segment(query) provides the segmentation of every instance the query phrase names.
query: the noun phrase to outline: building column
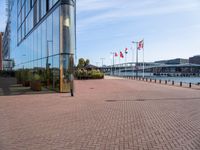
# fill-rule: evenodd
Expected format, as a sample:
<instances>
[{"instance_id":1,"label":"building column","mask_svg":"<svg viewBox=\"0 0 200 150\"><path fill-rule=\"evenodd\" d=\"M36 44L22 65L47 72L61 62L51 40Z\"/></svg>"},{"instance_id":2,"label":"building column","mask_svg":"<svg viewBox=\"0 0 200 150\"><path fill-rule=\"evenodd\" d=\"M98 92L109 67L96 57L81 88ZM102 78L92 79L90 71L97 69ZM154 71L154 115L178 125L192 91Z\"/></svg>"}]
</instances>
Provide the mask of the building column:
<instances>
[{"instance_id":1,"label":"building column","mask_svg":"<svg viewBox=\"0 0 200 150\"><path fill-rule=\"evenodd\" d=\"M60 14L60 92L70 92L70 89L73 88L73 78L74 62L75 42L75 2L72 0L63 0L61 1Z\"/></svg>"}]
</instances>

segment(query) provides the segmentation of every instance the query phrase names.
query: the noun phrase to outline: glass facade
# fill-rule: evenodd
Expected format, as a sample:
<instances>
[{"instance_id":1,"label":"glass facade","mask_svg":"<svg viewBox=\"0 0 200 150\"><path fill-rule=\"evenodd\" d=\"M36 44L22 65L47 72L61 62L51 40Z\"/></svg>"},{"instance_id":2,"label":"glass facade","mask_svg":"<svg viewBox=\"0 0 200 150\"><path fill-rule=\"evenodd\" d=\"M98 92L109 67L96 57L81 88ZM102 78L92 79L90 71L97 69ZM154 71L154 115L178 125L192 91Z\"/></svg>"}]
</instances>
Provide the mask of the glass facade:
<instances>
[{"instance_id":1,"label":"glass facade","mask_svg":"<svg viewBox=\"0 0 200 150\"><path fill-rule=\"evenodd\" d=\"M15 0L11 9L10 19L11 21L11 40L10 57L14 59L15 65L15 69L29 69L38 71L42 77L46 80L46 86L51 89L61 92L70 92L70 86L72 82L70 77L71 77L73 73L74 59L73 61L75 46L75 13L74 9L75 5L75 0Z\"/></svg>"}]
</instances>

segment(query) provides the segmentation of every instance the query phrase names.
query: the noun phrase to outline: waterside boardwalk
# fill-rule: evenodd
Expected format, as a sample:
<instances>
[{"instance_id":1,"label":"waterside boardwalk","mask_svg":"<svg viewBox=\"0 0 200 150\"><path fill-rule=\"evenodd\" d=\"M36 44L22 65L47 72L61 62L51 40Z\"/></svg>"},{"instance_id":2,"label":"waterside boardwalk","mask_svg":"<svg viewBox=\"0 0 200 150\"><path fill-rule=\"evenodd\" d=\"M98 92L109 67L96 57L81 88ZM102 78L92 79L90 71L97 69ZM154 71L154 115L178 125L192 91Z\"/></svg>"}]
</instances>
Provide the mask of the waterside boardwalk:
<instances>
[{"instance_id":1,"label":"waterside boardwalk","mask_svg":"<svg viewBox=\"0 0 200 150\"><path fill-rule=\"evenodd\" d=\"M200 94L199 90L195 90L187 88L182 88L174 86L168 86L160 84L152 84L135 80L131 80L112 78L107 78L104 80L96 80L76 81L75 86L76 90L75 97L72 97L68 94L61 94L57 93L45 94L0 96L0 149L5 150L88 150L200 150Z\"/></svg>"}]
</instances>

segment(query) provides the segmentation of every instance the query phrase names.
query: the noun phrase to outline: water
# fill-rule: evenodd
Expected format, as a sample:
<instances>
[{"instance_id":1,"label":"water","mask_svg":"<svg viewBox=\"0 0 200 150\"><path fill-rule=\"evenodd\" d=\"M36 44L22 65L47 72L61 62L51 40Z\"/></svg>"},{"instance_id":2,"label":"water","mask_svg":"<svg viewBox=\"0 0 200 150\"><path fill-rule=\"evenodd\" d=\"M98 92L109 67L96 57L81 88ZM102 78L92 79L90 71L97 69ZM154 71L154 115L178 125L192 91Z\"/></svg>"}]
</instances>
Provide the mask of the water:
<instances>
[{"instance_id":1,"label":"water","mask_svg":"<svg viewBox=\"0 0 200 150\"><path fill-rule=\"evenodd\" d=\"M153 79L164 80L178 82L189 83L196 84L200 83L200 77L163 77L157 76L153 76L149 78Z\"/></svg>"},{"instance_id":2,"label":"water","mask_svg":"<svg viewBox=\"0 0 200 150\"><path fill-rule=\"evenodd\" d=\"M196 84L200 84L200 77L167 77L157 76L153 76L153 73L145 73L145 76L148 78L160 80L164 80L178 82L189 83ZM119 72L115 72L115 75L120 76L136 76L136 74L131 72L125 72L127 73L121 72L119 75ZM143 75L143 73L137 73L139 74L137 75L142 77Z\"/></svg>"}]
</instances>

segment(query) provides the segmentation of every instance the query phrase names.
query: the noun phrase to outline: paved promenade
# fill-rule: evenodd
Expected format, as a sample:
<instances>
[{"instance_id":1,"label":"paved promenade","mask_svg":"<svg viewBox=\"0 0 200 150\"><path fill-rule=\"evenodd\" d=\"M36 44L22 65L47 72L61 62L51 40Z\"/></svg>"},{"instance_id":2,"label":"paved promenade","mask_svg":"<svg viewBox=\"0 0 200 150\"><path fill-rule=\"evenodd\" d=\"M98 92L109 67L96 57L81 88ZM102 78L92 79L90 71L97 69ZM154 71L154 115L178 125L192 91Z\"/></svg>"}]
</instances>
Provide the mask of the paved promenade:
<instances>
[{"instance_id":1,"label":"paved promenade","mask_svg":"<svg viewBox=\"0 0 200 150\"><path fill-rule=\"evenodd\" d=\"M75 86L76 90L75 97L70 97L69 94L57 94L59 93L26 95L0 96L0 150L200 150L200 91L198 90L163 85L131 80L123 80L115 79L107 80L98 80L76 81Z\"/></svg>"}]
</instances>

